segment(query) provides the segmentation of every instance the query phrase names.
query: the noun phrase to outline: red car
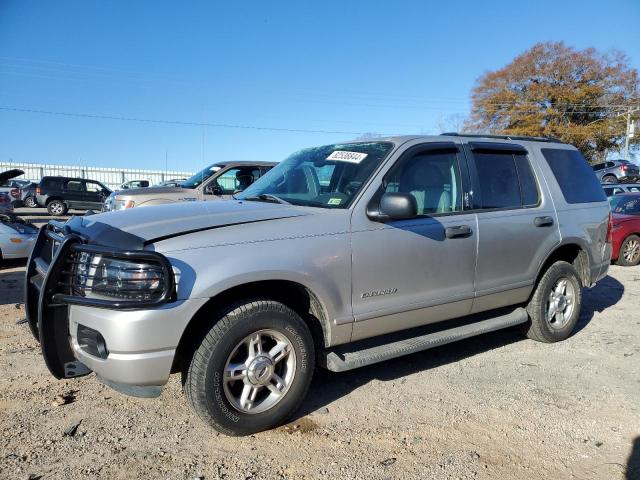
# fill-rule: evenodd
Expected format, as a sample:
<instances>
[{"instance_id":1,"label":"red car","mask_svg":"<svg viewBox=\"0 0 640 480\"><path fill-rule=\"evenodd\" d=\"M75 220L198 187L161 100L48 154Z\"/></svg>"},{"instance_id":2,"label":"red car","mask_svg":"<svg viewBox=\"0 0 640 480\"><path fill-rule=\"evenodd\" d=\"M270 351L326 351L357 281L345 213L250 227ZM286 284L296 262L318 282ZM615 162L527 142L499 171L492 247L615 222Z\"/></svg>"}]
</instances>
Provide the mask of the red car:
<instances>
[{"instance_id":1,"label":"red car","mask_svg":"<svg viewBox=\"0 0 640 480\"><path fill-rule=\"evenodd\" d=\"M637 265L640 261L640 192L634 193L626 193L613 196L609 199L611 207L612 217L612 258L618 265L629 266Z\"/></svg>"}]
</instances>

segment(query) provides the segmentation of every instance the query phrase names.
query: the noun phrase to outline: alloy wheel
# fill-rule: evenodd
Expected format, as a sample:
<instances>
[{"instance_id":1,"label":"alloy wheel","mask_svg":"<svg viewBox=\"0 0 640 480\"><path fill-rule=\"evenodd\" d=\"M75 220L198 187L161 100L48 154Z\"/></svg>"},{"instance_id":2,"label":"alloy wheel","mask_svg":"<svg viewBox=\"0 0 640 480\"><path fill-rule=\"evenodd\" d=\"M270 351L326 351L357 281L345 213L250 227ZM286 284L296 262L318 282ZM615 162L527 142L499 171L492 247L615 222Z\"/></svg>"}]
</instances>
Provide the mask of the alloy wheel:
<instances>
[{"instance_id":1,"label":"alloy wheel","mask_svg":"<svg viewBox=\"0 0 640 480\"><path fill-rule=\"evenodd\" d=\"M627 242L623 252L623 256L626 262L630 264L637 264L640 256L640 241L633 239Z\"/></svg>"},{"instance_id":2,"label":"alloy wheel","mask_svg":"<svg viewBox=\"0 0 640 480\"><path fill-rule=\"evenodd\" d=\"M546 319L550 326L555 329L561 329L568 323L573 313L575 306L575 302L576 292L573 283L567 278L561 277L554 285L549 295L546 308Z\"/></svg>"},{"instance_id":3,"label":"alloy wheel","mask_svg":"<svg viewBox=\"0 0 640 480\"><path fill-rule=\"evenodd\" d=\"M224 371L224 391L227 399L238 411L249 414L255 414L263 412L273 407L284 398L294 380L296 368L296 354L290 341L286 336L275 330L267 329L252 333L239 342L228 357Z\"/></svg>"}]
</instances>

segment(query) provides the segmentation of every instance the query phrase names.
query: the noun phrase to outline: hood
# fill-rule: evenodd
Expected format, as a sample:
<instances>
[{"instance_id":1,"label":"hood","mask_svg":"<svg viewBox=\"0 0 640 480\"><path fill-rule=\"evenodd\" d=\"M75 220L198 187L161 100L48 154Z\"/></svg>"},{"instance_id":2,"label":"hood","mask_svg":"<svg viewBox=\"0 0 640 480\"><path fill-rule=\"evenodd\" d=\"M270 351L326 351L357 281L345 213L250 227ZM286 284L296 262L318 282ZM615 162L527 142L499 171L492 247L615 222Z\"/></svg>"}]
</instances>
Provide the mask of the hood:
<instances>
[{"instance_id":1,"label":"hood","mask_svg":"<svg viewBox=\"0 0 640 480\"><path fill-rule=\"evenodd\" d=\"M1 184L11 179L19 176L24 174L24 171L19 169L11 169L0 173L0 184Z\"/></svg>"},{"instance_id":2,"label":"hood","mask_svg":"<svg viewBox=\"0 0 640 480\"><path fill-rule=\"evenodd\" d=\"M188 202L102 213L84 217L75 217L68 222L71 229L86 236L99 244L124 248L140 248L145 245L181 235L230 226L301 216L309 214L309 209L288 205L270 203L226 200L211 202Z\"/></svg>"},{"instance_id":3,"label":"hood","mask_svg":"<svg viewBox=\"0 0 640 480\"><path fill-rule=\"evenodd\" d=\"M145 195L147 196L152 195L160 194L173 193L188 192L193 191L192 189L184 189L180 187L158 187L152 186L152 187L125 189L114 192L116 197L124 196Z\"/></svg>"}]
</instances>

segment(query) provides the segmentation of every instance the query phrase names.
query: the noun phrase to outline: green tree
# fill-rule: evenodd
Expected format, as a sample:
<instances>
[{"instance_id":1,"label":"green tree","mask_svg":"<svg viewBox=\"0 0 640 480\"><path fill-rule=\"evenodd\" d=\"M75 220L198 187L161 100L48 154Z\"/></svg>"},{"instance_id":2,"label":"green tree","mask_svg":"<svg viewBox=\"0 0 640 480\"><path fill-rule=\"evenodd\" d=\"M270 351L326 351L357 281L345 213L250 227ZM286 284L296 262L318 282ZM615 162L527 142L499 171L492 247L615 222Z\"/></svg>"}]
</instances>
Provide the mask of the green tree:
<instances>
[{"instance_id":1,"label":"green tree","mask_svg":"<svg viewBox=\"0 0 640 480\"><path fill-rule=\"evenodd\" d=\"M620 150L624 144L627 109L640 107L640 92L638 71L630 66L627 56L619 51L601 53L592 48L577 50L559 42L538 43L517 57L510 63L499 70L487 72L478 79L472 91L472 110L465 128L470 131L486 133L556 137L579 148L591 162L604 157L609 150ZM637 144L639 139L637 134L632 142Z\"/></svg>"}]
</instances>

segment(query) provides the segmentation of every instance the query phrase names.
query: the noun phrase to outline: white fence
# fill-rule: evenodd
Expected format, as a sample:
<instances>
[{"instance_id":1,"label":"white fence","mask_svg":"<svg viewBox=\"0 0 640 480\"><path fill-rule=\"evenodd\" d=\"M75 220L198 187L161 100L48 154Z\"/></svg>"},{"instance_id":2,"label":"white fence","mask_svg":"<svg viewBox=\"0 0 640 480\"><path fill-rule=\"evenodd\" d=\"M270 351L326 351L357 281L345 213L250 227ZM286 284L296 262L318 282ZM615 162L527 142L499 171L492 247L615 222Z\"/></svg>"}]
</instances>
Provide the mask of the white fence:
<instances>
[{"instance_id":1,"label":"white fence","mask_svg":"<svg viewBox=\"0 0 640 480\"><path fill-rule=\"evenodd\" d=\"M130 180L149 180L152 185L167 180L178 178L189 178L193 173L185 172L155 170L133 169L107 168L73 165L55 165L28 163L10 162L0 162L0 172L11 169L20 169L24 171L24 175L16 178L38 181L44 176L58 176L75 177L96 180L112 188L117 188L123 183Z\"/></svg>"}]
</instances>

